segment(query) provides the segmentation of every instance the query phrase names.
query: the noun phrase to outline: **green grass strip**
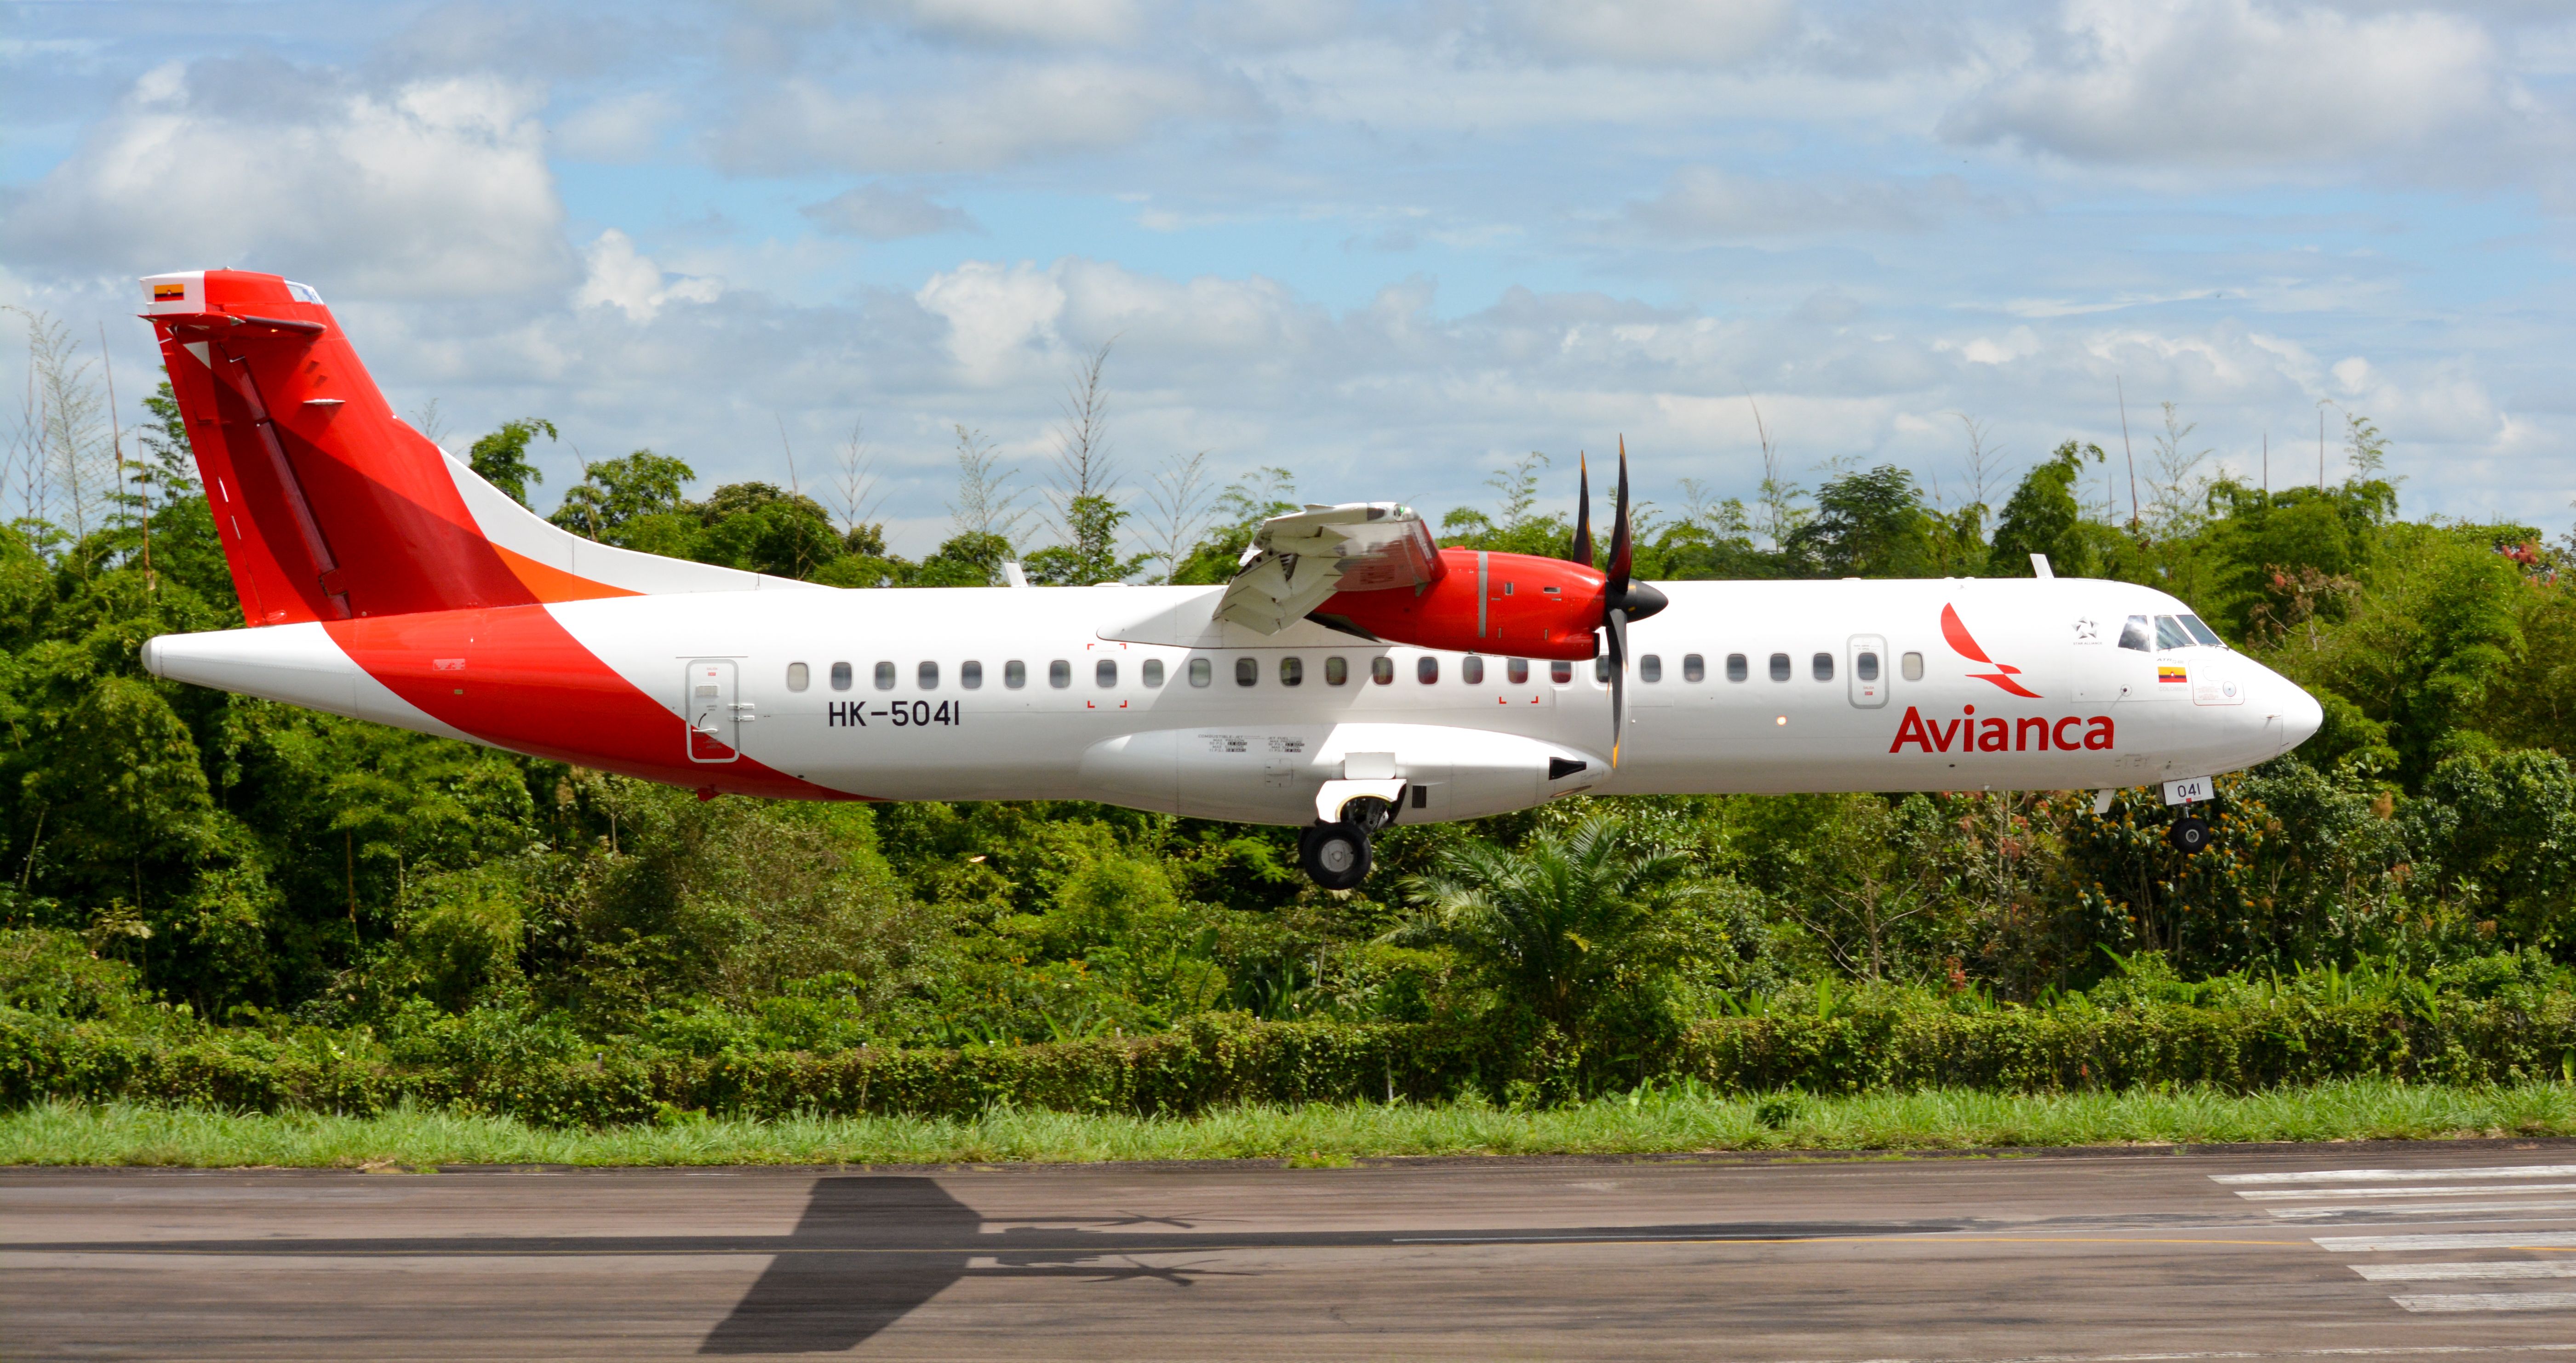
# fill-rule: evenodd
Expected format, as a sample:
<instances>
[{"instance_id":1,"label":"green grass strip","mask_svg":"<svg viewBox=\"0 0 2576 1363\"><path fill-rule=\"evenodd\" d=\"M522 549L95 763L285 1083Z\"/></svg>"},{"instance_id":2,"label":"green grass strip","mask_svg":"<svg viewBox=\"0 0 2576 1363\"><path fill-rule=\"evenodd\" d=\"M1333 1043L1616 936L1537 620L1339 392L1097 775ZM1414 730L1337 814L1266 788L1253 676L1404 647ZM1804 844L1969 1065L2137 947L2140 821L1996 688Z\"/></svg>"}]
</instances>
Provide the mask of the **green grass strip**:
<instances>
[{"instance_id":1,"label":"green grass strip","mask_svg":"<svg viewBox=\"0 0 2576 1363\"><path fill-rule=\"evenodd\" d=\"M2239 1095L2195 1089L2056 1095L1937 1091L1840 1097L1719 1097L1689 1089L1621 1095L1556 1110L1515 1110L1481 1104L1242 1106L1185 1118L1147 1118L1001 1109L972 1118L794 1117L762 1121L694 1118L593 1130L535 1127L516 1120L407 1107L372 1119L313 1113L239 1114L201 1108L50 1101L0 1115L0 1164L185 1167L542 1164L602 1166L812 1164L1070 1163L1199 1159L1279 1159L1322 1166L1384 1156L1669 1154L1708 1151L1877 1150L2562 1135L2576 1134L2576 1090L2562 1084L2433 1088L2363 1079Z\"/></svg>"}]
</instances>

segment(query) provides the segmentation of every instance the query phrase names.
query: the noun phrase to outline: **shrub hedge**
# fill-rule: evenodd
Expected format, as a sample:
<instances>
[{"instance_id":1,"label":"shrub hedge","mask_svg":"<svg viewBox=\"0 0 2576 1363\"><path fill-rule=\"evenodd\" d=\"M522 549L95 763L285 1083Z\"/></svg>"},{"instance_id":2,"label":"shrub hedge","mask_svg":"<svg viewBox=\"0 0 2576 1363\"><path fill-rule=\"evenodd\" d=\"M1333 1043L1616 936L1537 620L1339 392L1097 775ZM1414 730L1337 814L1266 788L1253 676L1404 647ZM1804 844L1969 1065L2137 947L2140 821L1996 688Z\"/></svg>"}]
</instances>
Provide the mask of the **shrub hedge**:
<instances>
[{"instance_id":1,"label":"shrub hedge","mask_svg":"<svg viewBox=\"0 0 2576 1363\"><path fill-rule=\"evenodd\" d=\"M2576 1072L2576 995L2553 993L2516 1000L2445 1000L2437 1007L2383 1002L1958 1011L1891 1008L1706 1020L1657 1045L1601 1057L1544 1028L1513 1030L1422 1024L1265 1023L1226 1013L1201 1016L1164 1035L1025 1046L676 1055L601 1051L589 1059L405 1065L316 1033L283 1041L261 1033L207 1029L173 1038L0 1007L0 1106L17 1107L48 1097L153 1101L260 1111L303 1109L369 1115L404 1101L561 1125L600 1125L693 1110L753 1117L799 1112L963 1115L1001 1104L1057 1110L1184 1114L1231 1103L1454 1098L1472 1090L1503 1101L1542 1102L1690 1076L1720 1091L1852 1093L1944 1087L2030 1093L2197 1083L2235 1092L2361 1075L2442 1084L2514 1083Z\"/></svg>"}]
</instances>

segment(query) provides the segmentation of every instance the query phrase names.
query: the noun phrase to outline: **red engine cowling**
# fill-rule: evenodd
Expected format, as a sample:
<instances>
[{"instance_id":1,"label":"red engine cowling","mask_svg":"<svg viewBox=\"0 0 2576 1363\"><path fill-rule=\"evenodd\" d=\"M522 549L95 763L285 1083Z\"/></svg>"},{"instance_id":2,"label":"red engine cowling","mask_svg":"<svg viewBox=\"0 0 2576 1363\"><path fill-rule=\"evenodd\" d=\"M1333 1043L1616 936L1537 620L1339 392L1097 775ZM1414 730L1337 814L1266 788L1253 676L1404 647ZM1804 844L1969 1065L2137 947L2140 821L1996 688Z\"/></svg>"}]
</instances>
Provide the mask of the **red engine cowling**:
<instances>
[{"instance_id":1,"label":"red engine cowling","mask_svg":"<svg viewBox=\"0 0 2576 1363\"><path fill-rule=\"evenodd\" d=\"M1441 550L1442 576L1418 590L1403 588L1337 592L1311 613L1319 620L1352 628L1379 639L1426 648L1558 660L1589 660L1599 648L1596 632L1604 617L1605 575L1585 564L1539 556L1450 548Z\"/></svg>"}]
</instances>

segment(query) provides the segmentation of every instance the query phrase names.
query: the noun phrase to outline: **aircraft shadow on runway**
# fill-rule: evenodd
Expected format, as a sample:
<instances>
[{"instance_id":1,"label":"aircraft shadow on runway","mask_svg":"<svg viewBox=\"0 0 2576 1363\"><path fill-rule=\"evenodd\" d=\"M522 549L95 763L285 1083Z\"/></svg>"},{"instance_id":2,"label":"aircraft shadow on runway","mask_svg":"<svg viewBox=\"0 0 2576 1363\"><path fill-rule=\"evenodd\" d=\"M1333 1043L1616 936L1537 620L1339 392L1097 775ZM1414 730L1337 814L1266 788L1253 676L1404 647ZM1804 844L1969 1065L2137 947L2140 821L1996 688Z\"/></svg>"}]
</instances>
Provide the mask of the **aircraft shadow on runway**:
<instances>
[{"instance_id":1,"label":"aircraft shadow on runway","mask_svg":"<svg viewBox=\"0 0 2576 1363\"><path fill-rule=\"evenodd\" d=\"M11 1243L11 1251L151 1255L211 1254L345 1258L678 1255L767 1255L768 1267L699 1346L708 1355L843 1352L862 1344L963 1279L988 1277L1076 1279L1101 1283L1152 1278L1184 1289L1205 1278L1240 1274L1171 1259L1237 1252L1406 1247L1787 1241L1931 1234L1970 1228L1960 1220L1868 1222L1745 1222L1508 1228L1208 1229L1190 1219L1123 1214L1002 1220L985 1218L927 1176L834 1175L816 1178L796 1228L787 1235L725 1233L610 1235L395 1235L336 1239L272 1234L255 1238Z\"/></svg>"}]
</instances>

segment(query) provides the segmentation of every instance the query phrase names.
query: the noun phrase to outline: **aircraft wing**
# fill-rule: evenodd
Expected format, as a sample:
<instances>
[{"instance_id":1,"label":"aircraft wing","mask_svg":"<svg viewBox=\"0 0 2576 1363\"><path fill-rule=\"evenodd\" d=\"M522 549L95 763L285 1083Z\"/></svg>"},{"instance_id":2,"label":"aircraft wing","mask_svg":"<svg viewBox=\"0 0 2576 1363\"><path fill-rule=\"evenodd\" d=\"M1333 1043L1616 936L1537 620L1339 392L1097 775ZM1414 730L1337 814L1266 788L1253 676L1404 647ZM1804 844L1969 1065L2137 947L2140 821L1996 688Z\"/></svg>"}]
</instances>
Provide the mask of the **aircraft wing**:
<instances>
[{"instance_id":1,"label":"aircraft wing","mask_svg":"<svg viewBox=\"0 0 2576 1363\"><path fill-rule=\"evenodd\" d=\"M1264 634L1276 633L1309 613L1337 592L1421 587L1441 578L1445 569L1427 525L1412 508L1389 502L1308 507L1300 512L1268 519L1257 529L1242 566L1228 585L1217 616Z\"/></svg>"}]
</instances>

